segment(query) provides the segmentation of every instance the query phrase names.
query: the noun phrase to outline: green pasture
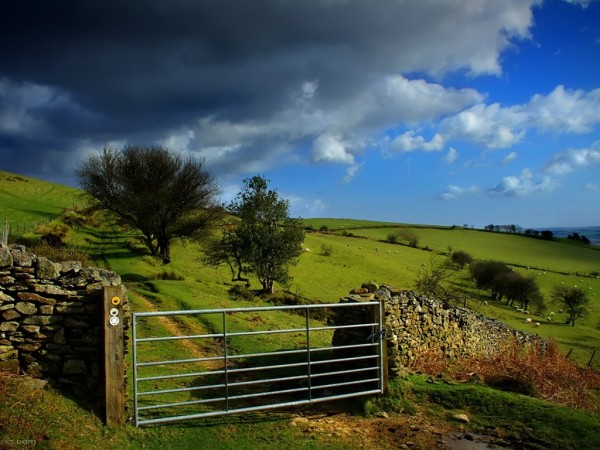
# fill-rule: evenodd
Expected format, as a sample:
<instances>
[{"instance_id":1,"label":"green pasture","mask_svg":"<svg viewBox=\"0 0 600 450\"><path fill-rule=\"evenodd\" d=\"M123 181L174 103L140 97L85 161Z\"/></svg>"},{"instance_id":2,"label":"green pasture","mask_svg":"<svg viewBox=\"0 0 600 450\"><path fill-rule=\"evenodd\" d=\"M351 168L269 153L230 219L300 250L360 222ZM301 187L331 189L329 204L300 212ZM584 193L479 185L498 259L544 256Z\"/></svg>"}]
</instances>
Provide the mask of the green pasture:
<instances>
[{"instance_id":1,"label":"green pasture","mask_svg":"<svg viewBox=\"0 0 600 450\"><path fill-rule=\"evenodd\" d=\"M316 230L319 230L324 227L332 231L350 230L360 228L366 228L389 227L399 226L404 224L392 222L387 222L355 219L333 218L310 218L306 219L301 219L305 227L311 227Z\"/></svg>"},{"instance_id":2,"label":"green pasture","mask_svg":"<svg viewBox=\"0 0 600 450\"><path fill-rule=\"evenodd\" d=\"M4 226L7 219L13 234L19 235L27 231L32 231L38 223L50 220L59 214L64 209L72 206L80 201L80 190L6 172L0 170L0 226Z\"/></svg>"},{"instance_id":3,"label":"green pasture","mask_svg":"<svg viewBox=\"0 0 600 450\"><path fill-rule=\"evenodd\" d=\"M466 251L476 259L502 261L508 264L555 272L573 274L589 274L593 272L600 272L600 248L594 246L574 245L564 241L546 241L518 235L514 235L459 228L440 228L402 227L413 232L419 237L418 247L422 248L426 247L437 252L447 253L449 249ZM389 235L398 231L398 226L388 228L363 228L353 229L352 234L374 240L386 240Z\"/></svg>"}]
</instances>

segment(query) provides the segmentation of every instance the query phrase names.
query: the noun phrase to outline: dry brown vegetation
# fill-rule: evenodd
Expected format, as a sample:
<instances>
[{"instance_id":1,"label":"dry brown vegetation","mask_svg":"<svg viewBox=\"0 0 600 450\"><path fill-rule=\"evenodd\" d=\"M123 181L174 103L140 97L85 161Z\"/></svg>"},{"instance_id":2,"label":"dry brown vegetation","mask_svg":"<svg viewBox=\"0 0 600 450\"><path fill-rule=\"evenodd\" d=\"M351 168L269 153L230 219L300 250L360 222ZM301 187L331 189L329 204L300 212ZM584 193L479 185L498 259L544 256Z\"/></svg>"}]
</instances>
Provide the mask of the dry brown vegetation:
<instances>
[{"instance_id":1,"label":"dry brown vegetation","mask_svg":"<svg viewBox=\"0 0 600 450\"><path fill-rule=\"evenodd\" d=\"M455 381L477 380L494 387L528 395L573 408L586 410L600 413L600 402L598 396L600 385L600 373L591 368L580 368L562 354L552 340L547 345L533 344L524 347L514 342L509 343L492 355L466 359L449 358L436 349L424 352L416 359L412 369L436 377L447 377Z\"/></svg>"}]
</instances>

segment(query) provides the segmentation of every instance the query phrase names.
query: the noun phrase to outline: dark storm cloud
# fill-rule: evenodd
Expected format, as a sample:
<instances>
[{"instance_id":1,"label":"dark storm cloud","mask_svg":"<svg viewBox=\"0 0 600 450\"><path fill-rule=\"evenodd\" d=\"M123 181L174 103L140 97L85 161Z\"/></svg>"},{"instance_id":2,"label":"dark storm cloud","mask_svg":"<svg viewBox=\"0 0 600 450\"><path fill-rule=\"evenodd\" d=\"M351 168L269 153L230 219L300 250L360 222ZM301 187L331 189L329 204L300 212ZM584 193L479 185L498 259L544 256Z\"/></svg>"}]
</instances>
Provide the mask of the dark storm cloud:
<instances>
[{"instance_id":1,"label":"dark storm cloud","mask_svg":"<svg viewBox=\"0 0 600 450\"><path fill-rule=\"evenodd\" d=\"M321 133L347 133L346 126L361 130L368 123L353 109L361 105L358 95L380 85L383 77L417 71L438 74L463 67L474 73L497 73L497 56L513 35L525 36L530 22L531 1L475 2L336 0L169 0L41 1L23 0L3 2L0 18L0 119L0 137L3 168L9 170L24 167L17 161L34 151L47 153L49 170L71 170L72 164L62 166L52 159L70 152L74 160L107 143L183 142L181 149L207 157L224 170L242 169L267 158L289 157L299 142L309 145ZM389 101L372 114L370 126L390 126L396 111ZM456 102L461 108L473 102L474 93L465 93L465 99ZM325 116L318 127L315 111ZM435 116L440 111L427 111L422 117ZM230 143L232 133L240 139ZM309 83L303 95L302 83Z\"/></svg>"}]
</instances>

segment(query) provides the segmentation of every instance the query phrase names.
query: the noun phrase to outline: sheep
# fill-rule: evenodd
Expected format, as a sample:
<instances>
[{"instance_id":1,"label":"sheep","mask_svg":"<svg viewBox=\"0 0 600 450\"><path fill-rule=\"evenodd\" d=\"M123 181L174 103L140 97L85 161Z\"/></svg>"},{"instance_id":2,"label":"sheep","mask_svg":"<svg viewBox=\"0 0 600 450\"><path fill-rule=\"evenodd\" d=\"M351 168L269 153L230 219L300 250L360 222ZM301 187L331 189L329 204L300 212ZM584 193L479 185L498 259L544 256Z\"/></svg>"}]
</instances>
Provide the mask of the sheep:
<instances>
[{"instance_id":1,"label":"sheep","mask_svg":"<svg viewBox=\"0 0 600 450\"><path fill-rule=\"evenodd\" d=\"M538 322L535 322L534 325L535 327L539 327L542 325Z\"/></svg>"},{"instance_id":2,"label":"sheep","mask_svg":"<svg viewBox=\"0 0 600 450\"><path fill-rule=\"evenodd\" d=\"M548 322L551 322L552 321L552 317L550 316L549 316L546 318Z\"/></svg>"},{"instance_id":3,"label":"sheep","mask_svg":"<svg viewBox=\"0 0 600 450\"><path fill-rule=\"evenodd\" d=\"M304 248L305 253L306 252L310 252L310 249L308 248Z\"/></svg>"},{"instance_id":4,"label":"sheep","mask_svg":"<svg viewBox=\"0 0 600 450\"><path fill-rule=\"evenodd\" d=\"M483 303L484 305L488 305L488 301L484 301Z\"/></svg>"},{"instance_id":5,"label":"sheep","mask_svg":"<svg viewBox=\"0 0 600 450\"><path fill-rule=\"evenodd\" d=\"M561 309L560 308L558 312L560 313L563 313L563 310Z\"/></svg>"},{"instance_id":6,"label":"sheep","mask_svg":"<svg viewBox=\"0 0 600 450\"><path fill-rule=\"evenodd\" d=\"M529 324L532 323L532 319L530 318L526 318L525 321L525 323Z\"/></svg>"},{"instance_id":7,"label":"sheep","mask_svg":"<svg viewBox=\"0 0 600 450\"><path fill-rule=\"evenodd\" d=\"M549 314L551 316L553 316L555 314L552 310Z\"/></svg>"}]
</instances>

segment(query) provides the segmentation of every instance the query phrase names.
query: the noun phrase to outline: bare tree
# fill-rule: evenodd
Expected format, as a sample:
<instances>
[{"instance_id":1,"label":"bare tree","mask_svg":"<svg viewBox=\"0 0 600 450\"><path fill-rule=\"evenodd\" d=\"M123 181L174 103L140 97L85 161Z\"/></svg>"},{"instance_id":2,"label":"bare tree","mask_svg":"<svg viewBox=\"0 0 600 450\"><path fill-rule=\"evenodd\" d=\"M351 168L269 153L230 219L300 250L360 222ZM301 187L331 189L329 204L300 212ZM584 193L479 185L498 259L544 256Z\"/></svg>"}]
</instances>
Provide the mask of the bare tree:
<instances>
[{"instance_id":1,"label":"bare tree","mask_svg":"<svg viewBox=\"0 0 600 450\"><path fill-rule=\"evenodd\" d=\"M119 151L106 146L99 154L90 156L81 163L76 173L81 188L103 209L114 213L125 223L139 230L142 234L144 243L153 256L161 256L165 263L171 262L170 249L172 240L178 238L191 238L200 234L210 226L218 215L219 209L216 204L218 188L210 172L204 169L203 163L190 158L185 159L163 147L158 146L150 147L127 146Z\"/></svg>"}]
</instances>

